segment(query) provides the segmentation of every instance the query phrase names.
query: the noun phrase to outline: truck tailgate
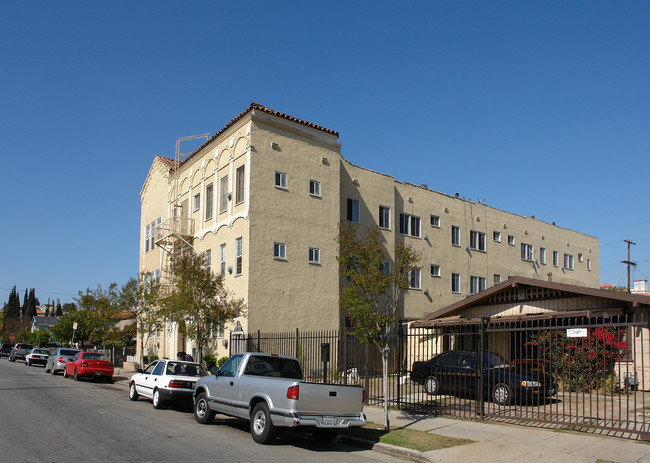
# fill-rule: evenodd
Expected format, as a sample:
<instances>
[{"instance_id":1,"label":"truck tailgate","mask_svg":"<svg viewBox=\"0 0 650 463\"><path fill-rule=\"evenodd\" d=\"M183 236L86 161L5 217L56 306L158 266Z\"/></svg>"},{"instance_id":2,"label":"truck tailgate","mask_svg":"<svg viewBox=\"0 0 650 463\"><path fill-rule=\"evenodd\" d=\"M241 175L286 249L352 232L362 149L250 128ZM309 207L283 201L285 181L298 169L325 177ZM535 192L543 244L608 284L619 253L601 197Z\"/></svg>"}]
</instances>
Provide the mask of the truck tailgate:
<instances>
[{"instance_id":1,"label":"truck tailgate","mask_svg":"<svg viewBox=\"0 0 650 463\"><path fill-rule=\"evenodd\" d=\"M300 382L300 391L297 409L304 413L313 412L321 414L326 413L330 413L333 415L358 415L363 409L363 388L359 386L334 385L306 382Z\"/></svg>"}]
</instances>

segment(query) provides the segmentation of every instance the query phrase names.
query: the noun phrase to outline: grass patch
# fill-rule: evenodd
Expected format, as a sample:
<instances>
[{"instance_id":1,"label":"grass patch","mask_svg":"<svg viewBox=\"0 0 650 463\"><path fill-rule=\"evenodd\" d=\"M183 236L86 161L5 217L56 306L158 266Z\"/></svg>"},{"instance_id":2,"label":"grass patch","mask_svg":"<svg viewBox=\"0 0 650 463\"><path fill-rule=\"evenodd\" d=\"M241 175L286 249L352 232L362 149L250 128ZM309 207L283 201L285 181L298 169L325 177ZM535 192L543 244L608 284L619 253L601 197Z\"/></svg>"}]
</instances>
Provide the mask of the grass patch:
<instances>
[{"instance_id":1,"label":"grass patch","mask_svg":"<svg viewBox=\"0 0 650 463\"><path fill-rule=\"evenodd\" d=\"M438 435L406 428L394 428L387 432L384 429L383 424L368 422L363 428L351 428L345 432L346 435L363 439L375 443L382 443L424 452L462 445L474 442L468 439L462 439Z\"/></svg>"}]
</instances>

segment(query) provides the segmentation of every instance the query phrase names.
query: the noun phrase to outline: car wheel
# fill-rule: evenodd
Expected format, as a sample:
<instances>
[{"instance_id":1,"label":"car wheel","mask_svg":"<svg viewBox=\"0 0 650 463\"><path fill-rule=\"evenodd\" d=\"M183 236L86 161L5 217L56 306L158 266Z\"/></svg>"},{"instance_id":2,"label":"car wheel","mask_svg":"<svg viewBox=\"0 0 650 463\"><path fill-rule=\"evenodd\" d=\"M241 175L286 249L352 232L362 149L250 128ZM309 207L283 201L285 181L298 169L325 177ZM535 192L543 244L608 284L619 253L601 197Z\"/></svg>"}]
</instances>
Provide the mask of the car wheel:
<instances>
[{"instance_id":1,"label":"car wheel","mask_svg":"<svg viewBox=\"0 0 650 463\"><path fill-rule=\"evenodd\" d=\"M426 378L424 384L424 388L425 390L428 395L438 395L440 391L440 385L438 379L434 376L433 375Z\"/></svg>"},{"instance_id":2,"label":"car wheel","mask_svg":"<svg viewBox=\"0 0 650 463\"><path fill-rule=\"evenodd\" d=\"M74 379L75 381L79 381L80 377L80 376L76 368L74 371Z\"/></svg>"},{"instance_id":3,"label":"car wheel","mask_svg":"<svg viewBox=\"0 0 650 463\"><path fill-rule=\"evenodd\" d=\"M206 394L202 392L197 397L194 406L194 413L195 419L198 423L202 424L206 424L212 422L215 416L215 412L210 409L208 403L207 399Z\"/></svg>"},{"instance_id":4,"label":"car wheel","mask_svg":"<svg viewBox=\"0 0 650 463\"><path fill-rule=\"evenodd\" d=\"M63 376L64 378L68 378L69 375L67 373L67 368L64 368L63 372Z\"/></svg>"},{"instance_id":5,"label":"car wheel","mask_svg":"<svg viewBox=\"0 0 650 463\"><path fill-rule=\"evenodd\" d=\"M134 401L138 400L139 396L138 391L137 393L136 387L134 382L131 382L129 388L129 396L130 400Z\"/></svg>"},{"instance_id":6,"label":"car wheel","mask_svg":"<svg viewBox=\"0 0 650 463\"><path fill-rule=\"evenodd\" d=\"M316 429L313 434L316 441L320 443L327 444L334 442L338 435L339 431L335 429Z\"/></svg>"},{"instance_id":7,"label":"car wheel","mask_svg":"<svg viewBox=\"0 0 650 463\"><path fill-rule=\"evenodd\" d=\"M255 407L251 416L250 427L251 434L254 441L261 444L265 444L271 441L276 434L276 430L271 420L267 404L264 402L260 402Z\"/></svg>"},{"instance_id":8,"label":"car wheel","mask_svg":"<svg viewBox=\"0 0 650 463\"><path fill-rule=\"evenodd\" d=\"M508 405L512 402L513 394L512 390L509 385L503 383L499 383L494 387L492 396L495 403L499 405Z\"/></svg>"},{"instance_id":9,"label":"car wheel","mask_svg":"<svg viewBox=\"0 0 650 463\"><path fill-rule=\"evenodd\" d=\"M163 401L160 396L160 394L159 389L155 389L153 394L152 401L153 407L156 409L160 409L164 408Z\"/></svg>"}]
</instances>

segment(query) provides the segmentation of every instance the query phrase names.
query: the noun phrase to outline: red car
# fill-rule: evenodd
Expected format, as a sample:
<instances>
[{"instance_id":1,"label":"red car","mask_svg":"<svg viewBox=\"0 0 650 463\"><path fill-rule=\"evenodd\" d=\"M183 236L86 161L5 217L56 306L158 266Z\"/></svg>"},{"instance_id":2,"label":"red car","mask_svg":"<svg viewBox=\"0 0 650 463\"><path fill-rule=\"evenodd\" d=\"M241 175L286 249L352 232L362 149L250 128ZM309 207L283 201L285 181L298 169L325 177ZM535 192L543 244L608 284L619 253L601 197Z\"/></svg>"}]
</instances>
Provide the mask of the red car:
<instances>
[{"instance_id":1,"label":"red car","mask_svg":"<svg viewBox=\"0 0 650 463\"><path fill-rule=\"evenodd\" d=\"M101 352L79 352L69 361L65 365L63 376L66 377L73 376L77 382L81 376L102 379L109 383L113 382L114 367L113 363L106 358Z\"/></svg>"}]
</instances>

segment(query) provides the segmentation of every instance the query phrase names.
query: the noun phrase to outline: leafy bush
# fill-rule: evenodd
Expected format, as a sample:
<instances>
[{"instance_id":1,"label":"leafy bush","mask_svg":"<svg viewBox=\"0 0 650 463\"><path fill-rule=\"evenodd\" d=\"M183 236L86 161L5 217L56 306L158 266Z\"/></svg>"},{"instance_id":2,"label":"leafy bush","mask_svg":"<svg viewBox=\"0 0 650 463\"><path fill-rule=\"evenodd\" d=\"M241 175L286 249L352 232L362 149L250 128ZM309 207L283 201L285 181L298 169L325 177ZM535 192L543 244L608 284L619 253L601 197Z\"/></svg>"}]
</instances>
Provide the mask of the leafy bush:
<instances>
[{"instance_id":1,"label":"leafy bush","mask_svg":"<svg viewBox=\"0 0 650 463\"><path fill-rule=\"evenodd\" d=\"M217 365L217 359L215 355L213 354L207 354L203 356L203 360L207 369L209 370L213 367Z\"/></svg>"},{"instance_id":2,"label":"leafy bush","mask_svg":"<svg viewBox=\"0 0 650 463\"><path fill-rule=\"evenodd\" d=\"M224 365L229 358L230 357L224 356L226 357L222 357L217 361L217 365L219 368Z\"/></svg>"},{"instance_id":3,"label":"leafy bush","mask_svg":"<svg viewBox=\"0 0 650 463\"><path fill-rule=\"evenodd\" d=\"M159 358L157 355L153 354L147 356L143 356L143 360L146 366L147 365L151 363Z\"/></svg>"}]
</instances>

